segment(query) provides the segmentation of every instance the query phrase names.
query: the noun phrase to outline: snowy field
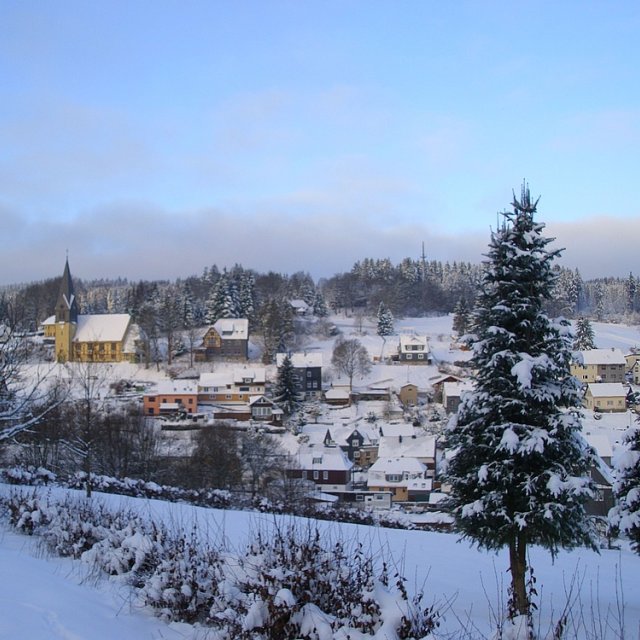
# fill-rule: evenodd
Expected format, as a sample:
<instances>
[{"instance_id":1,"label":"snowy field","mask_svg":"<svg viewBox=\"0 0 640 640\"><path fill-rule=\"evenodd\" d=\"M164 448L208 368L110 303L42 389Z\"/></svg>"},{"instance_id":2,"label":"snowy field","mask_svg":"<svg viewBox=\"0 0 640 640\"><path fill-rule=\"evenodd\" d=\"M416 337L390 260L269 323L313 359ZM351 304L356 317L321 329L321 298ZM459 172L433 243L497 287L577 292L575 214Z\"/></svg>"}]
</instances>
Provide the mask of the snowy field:
<instances>
[{"instance_id":1,"label":"snowy field","mask_svg":"<svg viewBox=\"0 0 640 640\"><path fill-rule=\"evenodd\" d=\"M38 545L30 538L0 531L0 560L5 579L0 582L0 638L15 639L105 640L116 638L120 640L214 640L204 629L184 624L165 624L153 618L150 612L139 607L126 586L116 579L96 576L83 562L50 558L38 552ZM424 586L427 603L434 603L444 616L436 637L445 638L464 629L473 630L471 638L489 637L492 615L500 608L509 577L507 554L479 552L450 534L384 529L337 523L318 522L324 538L358 540L377 557L392 557L407 579L409 588ZM558 616L566 602L570 601L573 614L589 616L595 611L597 623L603 625L602 638L617 638L622 625L628 630L627 638L636 638L640 621L640 560L623 545L622 550L602 550L600 554L582 549L560 553L553 564L547 552L534 548L530 553L537 580L542 618ZM279 522L290 522L290 518L244 512L209 510L181 505L108 496L97 496L117 508L125 504L154 519L188 531L195 520L199 530L216 540L225 540L230 550L241 550L251 532L268 530Z\"/></svg>"},{"instance_id":2,"label":"snowy field","mask_svg":"<svg viewBox=\"0 0 640 640\"><path fill-rule=\"evenodd\" d=\"M213 636L204 629L184 624L167 624L152 617L150 612L139 607L127 587L117 580L97 576L82 562L46 557L33 539L0 529L0 561L5 579L0 582L0 639L55 640L214 640ZM501 609L509 579L507 554L478 552L452 534L393 530L323 522L317 525L329 535L360 540L377 555L391 554L411 585L425 586L427 603L435 603L444 616L436 638L490 638L493 616ZM554 563L544 550L532 548L531 559L537 581L542 619L556 618L569 600L573 616L584 615L600 626L592 638L640 638L640 558L631 552L624 540L618 550L603 550L599 554L583 549L560 553ZM250 532L272 527L277 517L243 512L208 510L159 502L98 496L112 504L133 503L138 511L176 526L186 526L195 518L201 530L224 538L234 549L241 549ZM468 354L452 348L451 316L396 321L396 330L406 327L427 335L437 362L452 363L468 358ZM375 365L366 379L354 380L356 387L385 381L396 387L409 381L424 387L438 374L438 366ZM394 352L397 338L393 336L383 342L375 333L374 323L365 321L361 331L355 329L353 318L331 318L345 336L361 339L373 357ZM618 347L624 352L640 343L639 327L594 323L597 347ZM598 420L587 414L584 423L585 432L606 435L615 448L634 417L630 413L604 415ZM164 373L125 364L112 366L113 380L125 378L149 384L163 377ZM325 365L329 365L334 339L312 340L304 347L324 352ZM461 629L471 631L470 635L461 635ZM346 382L336 377L333 384ZM0 484L0 492L10 489Z\"/></svg>"}]
</instances>

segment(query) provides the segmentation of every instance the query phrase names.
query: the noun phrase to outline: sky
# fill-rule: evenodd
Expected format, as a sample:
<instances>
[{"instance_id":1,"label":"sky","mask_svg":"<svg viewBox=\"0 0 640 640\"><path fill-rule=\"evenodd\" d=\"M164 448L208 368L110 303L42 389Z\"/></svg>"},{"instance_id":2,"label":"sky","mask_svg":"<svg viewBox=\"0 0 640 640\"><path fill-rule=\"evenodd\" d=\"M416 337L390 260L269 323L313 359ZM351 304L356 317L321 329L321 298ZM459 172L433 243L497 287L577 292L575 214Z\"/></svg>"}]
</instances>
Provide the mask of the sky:
<instances>
[{"instance_id":1,"label":"sky","mask_svg":"<svg viewBox=\"0 0 640 640\"><path fill-rule=\"evenodd\" d=\"M344 271L363 257L418 258L424 241L428 259L481 261L497 219L526 179L534 196L540 196L539 219L564 251L561 264L579 269L584 278L637 273L636 240L640 234L640 201L634 193L640 166L639 4L634 1L439 2L430 0L273 0L141 1L0 0L0 285L59 276L67 251L74 276L82 278L170 279L201 273L205 266L240 264L261 271L308 272L316 279Z\"/></svg>"}]
</instances>

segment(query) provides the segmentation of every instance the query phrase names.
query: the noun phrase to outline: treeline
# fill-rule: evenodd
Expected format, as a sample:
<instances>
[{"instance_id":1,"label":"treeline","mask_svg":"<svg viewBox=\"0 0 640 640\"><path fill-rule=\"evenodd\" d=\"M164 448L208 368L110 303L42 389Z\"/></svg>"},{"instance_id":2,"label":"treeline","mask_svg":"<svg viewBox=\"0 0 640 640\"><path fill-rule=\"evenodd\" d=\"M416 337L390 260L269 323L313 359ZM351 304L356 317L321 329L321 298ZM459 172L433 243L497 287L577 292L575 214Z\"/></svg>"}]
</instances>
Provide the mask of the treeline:
<instances>
[{"instance_id":1,"label":"treeline","mask_svg":"<svg viewBox=\"0 0 640 640\"><path fill-rule=\"evenodd\" d=\"M167 334L212 323L223 317L244 317L249 319L252 332L274 333L274 328L281 326L270 339L278 347L292 330L292 311L288 301L295 299L303 300L317 317L324 317L330 312L352 312L356 310L375 315L381 301L397 317L453 312L462 299L471 309L481 281L482 265L468 263L406 258L394 265L389 259L366 258L355 263L351 270L316 282L308 273L298 272L291 275L272 272L260 273L237 264L231 268L205 267L202 273L172 282L163 280L130 282L125 279L84 280L73 277L81 313L128 313L149 334ZM578 271L556 266L557 279L553 298L547 309L551 314L572 317L585 315L597 320L633 320L640 311L640 281L632 273L626 278L605 277L584 281ZM0 318L12 326L34 331L43 320L53 314L60 282L60 277L25 285L6 287L0 292Z\"/></svg>"}]
</instances>

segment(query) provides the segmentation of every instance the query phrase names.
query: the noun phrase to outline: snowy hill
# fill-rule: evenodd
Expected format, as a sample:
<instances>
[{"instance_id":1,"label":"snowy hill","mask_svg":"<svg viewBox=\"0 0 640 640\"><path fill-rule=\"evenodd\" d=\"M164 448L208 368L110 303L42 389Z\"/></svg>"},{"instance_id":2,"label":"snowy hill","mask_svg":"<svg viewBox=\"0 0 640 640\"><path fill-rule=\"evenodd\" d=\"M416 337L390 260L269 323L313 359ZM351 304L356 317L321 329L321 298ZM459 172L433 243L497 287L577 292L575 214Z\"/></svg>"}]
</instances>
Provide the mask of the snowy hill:
<instances>
[{"instance_id":1,"label":"snowy hill","mask_svg":"<svg viewBox=\"0 0 640 640\"><path fill-rule=\"evenodd\" d=\"M182 623L167 624L153 618L148 608L141 608L122 578L99 576L89 563L47 557L33 539L3 530L0 540L0 559L5 577L0 583L0 637L17 639L158 640L203 640L211 637L204 629ZM410 590L424 586L427 605L433 603L442 615L440 627L434 638L482 638L487 636L504 604L504 594L508 580L506 551L496 554L476 551L450 534L386 529L328 522L317 522L323 540L358 540L374 557L391 559L408 580L407 585ZM550 616L557 619L568 601L572 617L586 616L593 628L577 637L600 639L617 638L622 627L630 630L633 638L640 622L640 559L624 546L621 550L602 550L600 554L583 549L560 553L554 564L547 553L537 548L532 549L531 560L537 581L542 622ZM155 501L97 495L96 499L113 509L131 507L142 517L187 531L196 523L200 534L209 540L223 541L229 550L241 553L248 540L258 531L268 534L275 527L292 522L292 518L245 512L211 510ZM0 493L7 495L11 488L0 484ZM53 490L54 494L64 495L63 490ZM472 635L461 635L465 627Z\"/></svg>"}]
</instances>

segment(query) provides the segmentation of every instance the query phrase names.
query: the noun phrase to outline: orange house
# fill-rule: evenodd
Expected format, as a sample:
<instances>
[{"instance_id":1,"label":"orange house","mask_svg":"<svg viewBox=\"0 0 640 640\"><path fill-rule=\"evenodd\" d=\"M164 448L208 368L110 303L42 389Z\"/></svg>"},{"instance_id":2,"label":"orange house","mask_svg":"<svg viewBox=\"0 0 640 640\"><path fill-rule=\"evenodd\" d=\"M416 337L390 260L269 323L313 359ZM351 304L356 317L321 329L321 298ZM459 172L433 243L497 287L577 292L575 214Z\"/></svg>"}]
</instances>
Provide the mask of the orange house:
<instances>
[{"instance_id":1,"label":"orange house","mask_svg":"<svg viewBox=\"0 0 640 640\"><path fill-rule=\"evenodd\" d=\"M196 413L198 401L197 384L193 381L164 381L157 384L155 392L145 393L143 397L143 406L144 414L150 416L155 416L171 414L181 411L191 414Z\"/></svg>"}]
</instances>

